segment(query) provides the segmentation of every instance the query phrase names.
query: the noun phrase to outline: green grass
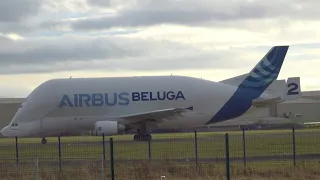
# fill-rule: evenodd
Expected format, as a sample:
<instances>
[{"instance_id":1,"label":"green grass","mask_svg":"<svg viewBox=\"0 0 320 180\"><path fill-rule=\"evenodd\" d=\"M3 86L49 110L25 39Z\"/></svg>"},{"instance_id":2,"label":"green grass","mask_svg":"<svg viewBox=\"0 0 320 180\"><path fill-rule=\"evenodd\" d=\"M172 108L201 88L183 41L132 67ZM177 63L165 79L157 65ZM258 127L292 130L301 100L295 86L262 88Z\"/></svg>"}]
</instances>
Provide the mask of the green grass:
<instances>
[{"instance_id":1,"label":"green grass","mask_svg":"<svg viewBox=\"0 0 320 180\"><path fill-rule=\"evenodd\" d=\"M194 133L164 133L162 134L153 134L153 139L156 140L163 139L188 138L192 138L194 137ZM91 141L91 142L96 141L101 141L102 138L99 136L65 136L67 137L62 137L61 141L68 142ZM291 134L292 130L288 129L284 129L282 130L258 130L246 131L247 136L248 135L254 135L275 134ZM198 138L204 137L223 136L226 132L230 135L242 135L242 131L226 131L222 132L204 132L198 133ZM133 135L115 135L113 136L105 136L106 140L111 137L115 140L120 140L118 141L125 140L131 140L133 139ZM42 140L38 138L19 138L19 143L38 143ZM320 128L313 128L315 129L309 128L311 129L301 129L295 131L298 133L320 133ZM14 138L0 138L0 144L14 144L15 142ZM46 139L50 142L58 142L58 138L56 137L49 137Z\"/></svg>"},{"instance_id":2,"label":"green grass","mask_svg":"<svg viewBox=\"0 0 320 180\"><path fill-rule=\"evenodd\" d=\"M289 155L293 155L292 130L271 130L267 131L246 131L246 151L247 157L258 156L280 156L284 154ZM151 142L151 156L155 159L184 159L195 158L195 142L193 133L172 133L170 134L156 134L152 136L155 141ZM61 137L62 146L61 149L62 157L66 159L71 158L93 158L97 159L101 158L102 152L102 138L93 136L91 137ZM148 159L148 142L132 142L132 135L119 135L117 136L112 136L114 139L114 155L116 159ZM58 158L58 147L57 138L48 138L48 141L53 143L44 145L40 143L40 138L19 138L19 158L32 158L35 154L42 158ZM198 158L223 158L225 155L225 145L224 132L207 132L203 133L198 133ZM296 130L296 155L319 153L320 148L320 132L317 128L312 130ZM230 153L230 157L243 157L243 152L242 131L234 132L229 132ZM0 159L9 158L15 158L16 154L14 138L7 139L1 139L0 155ZM106 155L109 159L109 146L108 137L106 137ZM188 139L185 141L178 141L182 138ZM88 142L88 144L81 144L81 142ZM161 139L166 141L156 141Z\"/></svg>"},{"instance_id":3,"label":"green grass","mask_svg":"<svg viewBox=\"0 0 320 180\"><path fill-rule=\"evenodd\" d=\"M203 164L199 166L195 166L195 162L190 162L190 159L195 158L195 148L194 133L169 133L167 134L154 134L151 144L151 155L152 159L158 159L162 160L159 164L151 165L139 162L137 163L126 161L122 163L118 160L128 160L143 159L147 161L149 157L148 150L148 142L136 142L132 141L132 135L122 135L112 136L114 139L114 155L116 167L116 174L122 178L136 177L132 179L155 179L159 178L161 174L165 174L167 178L174 179L195 179L199 177L210 179L222 179L225 174L225 166L224 162L211 162ZM84 137L61 137L61 154L63 163L76 162L81 162L81 164L74 165L66 164L61 165L64 171L70 171L69 176L74 172L74 177L89 179L88 174L92 174L97 180L100 176L99 169L100 165L99 161L102 157L102 137L90 136ZM316 170L320 167L318 160L303 161L298 159L297 163L300 169L290 169L294 166L292 160L285 161L275 160L277 161L248 162L248 169L244 172L243 162L231 162L233 176L245 179L255 179L268 180L267 175L271 173L281 175L276 177L283 179L293 179L296 177L309 177L310 173L313 179L320 178L319 174ZM19 173L30 171L28 176L34 170L34 154L39 157L40 168L43 170L41 177L55 179L58 173L50 172L59 167L57 162L59 157L58 144L57 142L58 138L48 138L49 144L43 145L40 138L21 138L18 140L19 162L29 162L21 167ZM255 131L246 131L246 154L248 158L255 156L280 156L293 154L292 130L257 130ZM198 133L198 158L225 158L225 132L206 132L204 133ZM296 130L296 155L320 153L320 129L305 129L301 130ZM0 174L4 174L6 180L15 171L15 159L16 155L15 142L14 138L2 138L0 142ZM243 157L243 144L241 131L229 131L230 157ZM109 137L105 137L106 141L105 144L106 158L110 160ZM82 166L96 167L92 170L83 170L79 173L77 170L82 169ZM53 166L42 163L45 161L51 161L57 163ZM174 162L175 159L183 159L185 162ZM89 142L89 144L81 144L81 142ZM182 139L188 139L185 141L178 141ZM8 162L12 162L7 165L2 166ZM18 179L22 177L28 175L21 175ZM86 175L82 173L81 172L87 172ZM92 165L86 165L92 163Z\"/></svg>"}]
</instances>

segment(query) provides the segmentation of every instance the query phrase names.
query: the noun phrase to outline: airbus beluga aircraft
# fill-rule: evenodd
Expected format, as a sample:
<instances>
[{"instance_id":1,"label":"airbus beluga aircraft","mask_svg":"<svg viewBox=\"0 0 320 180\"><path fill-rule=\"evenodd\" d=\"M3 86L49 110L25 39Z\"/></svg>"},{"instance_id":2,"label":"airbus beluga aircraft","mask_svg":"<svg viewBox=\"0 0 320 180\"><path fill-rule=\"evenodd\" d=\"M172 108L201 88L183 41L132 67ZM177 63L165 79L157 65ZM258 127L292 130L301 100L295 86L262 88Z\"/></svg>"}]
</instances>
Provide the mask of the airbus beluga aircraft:
<instances>
[{"instance_id":1,"label":"airbus beluga aircraft","mask_svg":"<svg viewBox=\"0 0 320 180\"><path fill-rule=\"evenodd\" d=\"M9 125L1 130L2 136L13 137L41 137L43 145L47 143L46 137L66 132L89 130L95 130L97 134L113 135L124 132L130 129L136 129L138 134L134 135L134 140L151 140L150 132L155 129L196 127L224 121L241 116L249 110L254 110L263 104L277 100L264 92L272 82L277 79L289 46L274 46L247 75L243 81L238 86L191 77L179 76L161 76L86 78L54 79L45 82L33 90L18 110Z\"/></svg>"}]
</instances>

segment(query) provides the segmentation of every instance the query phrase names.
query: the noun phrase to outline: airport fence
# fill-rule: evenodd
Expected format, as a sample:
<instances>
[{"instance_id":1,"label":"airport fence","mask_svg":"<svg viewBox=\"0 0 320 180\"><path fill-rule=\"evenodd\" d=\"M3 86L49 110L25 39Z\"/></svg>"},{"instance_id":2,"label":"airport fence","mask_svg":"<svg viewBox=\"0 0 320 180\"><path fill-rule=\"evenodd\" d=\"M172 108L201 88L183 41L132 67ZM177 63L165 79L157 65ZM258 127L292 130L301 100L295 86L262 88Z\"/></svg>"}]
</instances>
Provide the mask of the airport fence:
<instances>
[{"instance_id":1,"label":"airport fence","mask_svg":"<svg viewBox=\"0 0 320 180\"><path fill-rule=\"evenodd\" d=\"M238 179L266 179L278 176L272 179L282 179L293 177L305 179L306 174L314 179L320 178L319 170L320 150L320 130L296 130L293 126L292 130L283 130L251 131L244 129L238 132L221 133L217 132L187 133L163 134L155 134L152 141L132 141L132 136L124 135L108 137L104 136L98 137L54 137L48 138L48 143L44 145L39 138L6 138L0 139L0 179L87 179L137 179L141 180L160 179Z\"/></svg>"}]
</instances>

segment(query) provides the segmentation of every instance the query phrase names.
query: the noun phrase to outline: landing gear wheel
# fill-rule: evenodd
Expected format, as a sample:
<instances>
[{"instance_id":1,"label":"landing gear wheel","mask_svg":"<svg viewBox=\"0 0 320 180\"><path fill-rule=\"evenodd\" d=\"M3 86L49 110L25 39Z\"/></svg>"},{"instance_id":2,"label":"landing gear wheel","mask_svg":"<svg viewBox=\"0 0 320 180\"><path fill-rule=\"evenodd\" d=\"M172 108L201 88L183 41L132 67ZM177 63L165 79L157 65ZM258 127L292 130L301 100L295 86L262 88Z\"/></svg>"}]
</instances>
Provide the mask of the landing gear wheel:
<instances>
[{"instance_id":1,"label":"landing gear wheel","mask_svg":"<svg viewBox=\"0 0 320 180\"><path fill-rule=\"evenodd\" d=\"M139 135L134 135L134 140L137 141L148 141L152 140L152 138L151 134L137 134Z\"/></svg>"},{"instance_id":2,"label":"landing gear wheel","mask_svg":"<svg viewBox=\"0 0 320 180\"><path fill-rule=\"evenodd\" d=\"M147 134L146 136L146 140L149 141L153 140L152 139L152 138L151 134Z\"/></svg>"},{"instance_id":3,"label":"landing gear wheel","mask_svg":"<svg viewBox=\"0 0 320 180\"><path fill-rule=\"evenodd\" d=\"M47 142L46 138L42 138L42 142L41 140L42 144L46 144Z\"/></svg>"}]
</instances>

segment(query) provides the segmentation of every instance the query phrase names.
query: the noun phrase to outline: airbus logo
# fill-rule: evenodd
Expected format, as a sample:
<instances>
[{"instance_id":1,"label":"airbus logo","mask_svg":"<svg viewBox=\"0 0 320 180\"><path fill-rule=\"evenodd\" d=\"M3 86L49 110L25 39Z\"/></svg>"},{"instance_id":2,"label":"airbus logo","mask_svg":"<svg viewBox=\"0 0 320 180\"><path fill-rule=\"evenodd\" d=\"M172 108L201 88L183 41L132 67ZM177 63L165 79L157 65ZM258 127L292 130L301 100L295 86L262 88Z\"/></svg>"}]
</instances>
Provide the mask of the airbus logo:
<instances>
[{"instance_id":1,"label":"airbus logo","mask_svg":"<svg viewBox=\"0 0 320 180\"><path fill-rule=\"evenodd\" d=\"M77 107L106 106L128 106L131 102L144 101L153 101L176 100L185 100L185 97L182 91L175 92L173 91L159 91L155 92L134 92L128 93L130 92L110 93L103 93L83 94L63 95L58 106L59 107Z\"/></svg>"}]
</instances>

